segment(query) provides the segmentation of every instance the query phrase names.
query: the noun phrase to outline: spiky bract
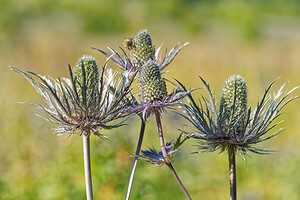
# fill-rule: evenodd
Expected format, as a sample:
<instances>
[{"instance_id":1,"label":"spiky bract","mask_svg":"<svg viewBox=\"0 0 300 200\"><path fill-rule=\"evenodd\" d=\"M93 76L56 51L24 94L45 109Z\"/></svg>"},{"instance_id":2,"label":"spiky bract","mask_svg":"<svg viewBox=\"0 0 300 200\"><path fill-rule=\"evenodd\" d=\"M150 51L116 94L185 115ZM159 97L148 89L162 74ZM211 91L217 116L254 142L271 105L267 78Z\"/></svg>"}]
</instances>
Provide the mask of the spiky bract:
<instances>
[{"instance_id":1,"label":"spiky bract","mask_svg":"<svg viewBox=\"0 0 300 200\"><path fill-rule=\"evenodd\" d=\"M150 59L143 65L139 76L139 86L141 98L142 103L146 103L155 101L156 100L162 100L167 94L166 85L165 80L162 79L159 69L158 65L152 60Z\"/></svg>"},{"instance_id":2,"label":"spiky bract","mask_svg":"<svg viewBox=\"0 0 300 200\"><path fill-rule=\"evenodd\" d=\"M166 163L166 162L161 151L158 151L154 148L148 148L148 150L142 150L142 155L139 156L141 160L147 161L148 162L154 165L160 166L167 165L173 162L174 160L175 153L178 151L185 141L189 139L189 137L188 135L180 134L176 140L172 140L171 142L167 142L165 147L166 147L167 156L169 161L169 163Z\"/></svg>"}]
</instances>

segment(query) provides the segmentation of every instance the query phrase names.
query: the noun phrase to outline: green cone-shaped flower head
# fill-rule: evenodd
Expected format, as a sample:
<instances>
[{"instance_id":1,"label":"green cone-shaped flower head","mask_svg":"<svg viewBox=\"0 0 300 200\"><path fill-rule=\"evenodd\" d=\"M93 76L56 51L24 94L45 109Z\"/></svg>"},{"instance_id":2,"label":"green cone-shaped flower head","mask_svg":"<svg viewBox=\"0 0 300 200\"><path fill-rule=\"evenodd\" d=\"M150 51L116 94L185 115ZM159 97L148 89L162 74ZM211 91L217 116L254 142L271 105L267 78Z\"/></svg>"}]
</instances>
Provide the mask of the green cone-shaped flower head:
<instances>
[{"instance_id":1,"label":"green cone-shaped flower head","mask_svg":"<svg viewBox=\"0 0 300 200\"><path fill-rule=\"evenodd\" d=\"M85 84L87 87L89 89L95 86L95 84L98 85L99 79L99 71L98 66L95 60L92 56L86 55L85 55L79 59L76 65L73 70L74 77L76 77L79 84L82 86ZM85 76L84 78L84 74L85 72Z\"/></svg>"},{"instance_id":2,"label":"green cone-shaped flower head","mask_svg":"<svg viewBox=\"0 0 300 200\"><path fill-rule=\"evenodd\" d=\"M146 31L148 30L143 30L139 32L131 39L126 39L123 44L131 50L131 55L133 63L135 66L139 66L142 65L150 58L154 59L155 55L155 49L152 45L152 40L150 34Z\"/></svg>"},{"instance_id":3,"label":"green cone-shaped flower head","mask_svg":"<svg viewBox=\"0 0 300 200\"><path fill-rule=\"evenodd\" d=\"M161 74L158 65L151 59L150 58L142 67L139 77L139 84L141 99L142 103L146 103L155 101L156 100L162 100L167 94L165 79L164 81L161 77Z\"/></svg>"},{"instance_id":4,"label":"green cone-shaped flower head","mask_svg":"<svg viewBox=\"0 0 300 200\"><path fill-rule=\"evenodd\" d=\"M235 126L234 130L238 133L240 133L243 127L244 122L247 115L247 88L246 83L242 77L238 75L233 75L226 80L223 85L222 90L220 104L220 118L222 125L226 127L231 126Z\"/></svg>"}]
</instances>

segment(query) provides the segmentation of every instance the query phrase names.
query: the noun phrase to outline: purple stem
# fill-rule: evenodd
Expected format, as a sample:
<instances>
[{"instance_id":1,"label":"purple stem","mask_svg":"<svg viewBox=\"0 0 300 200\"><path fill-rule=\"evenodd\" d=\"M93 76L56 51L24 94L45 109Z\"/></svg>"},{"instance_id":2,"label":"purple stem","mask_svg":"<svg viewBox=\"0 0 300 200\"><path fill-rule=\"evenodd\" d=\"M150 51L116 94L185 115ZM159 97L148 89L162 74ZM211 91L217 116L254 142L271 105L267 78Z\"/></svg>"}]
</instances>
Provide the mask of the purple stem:
<instances>
[{"instance_id":1,"label":"purple stem","mask_svg":"<svg viewBox=\"0 0 300 200\"><path fill-rule=\"evenodd\" d=\"M162 126L160 118L160 115L158 111L155 111L156 120L158 129L158 133L159 135L160 141L162 152L166 165L168 166L176 180L179 185L186 196L188 200L191 200L191 198L189 194L180 180L168 157L167 158L167 154L164 139L163 135Z\"/></svg>"},{"instance_id":2,"label":"purple stem","mask_svg":"<svg viewBox=\"0 0 300 200\"><path fill-rule=\"evenodd\" d=\"M230 200L236 200L237 198L236 181L236 167L235 152L234 150L230 150L228 151L229 159L229 170L230 186Z\"/></svg>"},{"instance_id":3,"label":"purple stem","mask_svg":"<svg viewBox=\"0 0 300 200\"><path fill-rule=\"evenodd\" d=\"M158 131L160 142L162 153L165 161L168 165L170 163L168 158L167 155L164 139L162 128L161 122L160 115L158 111L155 111L156 120L157 124Z\"/></svg>"}]
</instances>

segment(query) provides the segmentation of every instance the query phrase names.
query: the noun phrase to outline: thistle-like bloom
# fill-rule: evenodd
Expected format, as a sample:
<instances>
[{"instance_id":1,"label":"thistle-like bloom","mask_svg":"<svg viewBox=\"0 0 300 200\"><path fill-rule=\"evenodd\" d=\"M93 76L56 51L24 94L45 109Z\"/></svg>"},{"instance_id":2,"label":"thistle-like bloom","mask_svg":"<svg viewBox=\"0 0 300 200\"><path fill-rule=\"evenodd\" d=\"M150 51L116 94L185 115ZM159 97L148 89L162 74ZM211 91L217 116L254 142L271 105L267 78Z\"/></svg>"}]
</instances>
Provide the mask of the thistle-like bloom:
<instances>
[{"instance_id":1,"label":"thistle-like bloom","mask_svg":"<svg viewBox=\"0 0 300 200\"><path fill-rule=\"evenodd\" d=\"M162 79L159 69L158 65L151 59L148 60L148 61L144 63L140 72L139 77L139 86L141 98L141 102L143 103L152 102L158 100L162 100L167 94L167 92L165 80Z\"/></svg>"},{"instance_id":2,"label":"thistle-like bloom","mask_svg":"<svg viewBox=\"0 0 300 200\"><path fill-rule=\"evenodd\" d=\"M131 59L133 63L136 67L138 67L143 64L150 59L154 59L155 53L155 49L153 45L152 44L152 40L150 34L146 31L148 30L143 30L139 32L131 39L128 39L133 41L129 44L125 46L124 44L124 46L131 50Z\"/></svg>"},{"instance_id":3,"label":"thistle-like bloom","mask_svg":"<svg viewBox=\"0 0 300 200\"><path fill-rule=\"evenodd\" d=\"M100 129L108 129L117 127L121 125L120 123L116 124L109 124L109 122L119 118L125 117L130 114L126 107L130 100L126 97L130 92L131 84L133 80L129 80L123 77L123 78L116 79L116 73L110 68L108 69L104 66L99 74L97 63L91 56L83 56L78 62L73 71L69 65L69 72L70 78L49 78L30 72L25 72L19 69L11 68L25 77L32 85L41 96L47 105L33 104L38 108L43 110L50 116L45 118L45 119L54 123L58 126L55 130L58 134L68 133L71 135L77 132L81 135L82 134L89 135L93 133L98 136L102 136L99 132Z\"/></svg>"},{"instance_id":4,"label":"thistle-like bloom","mask_svg":"<svg viewBox=\"0 0 300 200\"><path fill-rule=\"evenodd\" d=\"M280 122L272 124L272 122L280 116L282 108L298 96L289 98L287 97L300 86L298 86L289 91L283 92L285 83L273 97L269 94L274 82L269 85L260 101L253 110L252 106L247 107L247 89L245 81L239 76L231 76L224 84L222 89L221 100L219 106L216 103L215 96L211 91L209 85L200 77L208 94L208 98L203 97L203 103L197 104L193 97L189 94L189 104L181 104L187 115L183 115L191 124L195 131L192 136L200 143L198 145L200 152L207 151L217 151L215 150L227 151L231 149L244 155L249 151L262 154L269 152L266 150L257 148L255 145L263 141L270 139L282 131L282 129L278 129L268 136L268 132L275 129ZM184 86L181 87L185 90Z\"/></svg>"},{"instance_id":5,"label":"thistle-like bloom","mask_svg":"<svg viewBox=\"0 0 300 200\"><path fill-rule=\"evenodd\" d=\"M56 132L60 134L67 133L71 135L77 132L82 135L83 143L83 148L86 190L87 200L93 200L93 196L90 157L90 136L92 132L95 135L103 138L104 136L98 132L101 129L108 129L115 128L123 124L121 123L109 125L108 123L119 118L125 117L132 113L127 110L131 101L128 97L133 79L128 80L125 76L120 79L116 79L116 75L111 68L106 71L106 62L99 75L98 65L93 57L89 56L83 56L78 62L73 71L69 65L69 72L70 78L50 78L48 79L43 76L30 72L25 72L15 68L11 68L15 71L19 73L27 79L41 96L45 102L46 106L34 104L37 108L43 109L49 116L46 120L50 121L57 124Z\"/></svg>"},{"instance_id":6,"label":"thistle-like bloom","mask_svg":"<svg viewBox=\"0 0 300 200\"><path fill-rule=\"evenodd\" d=\"M154 61L150 59L143 65L141 70L139 74L139 87L140 103L134 107L136 113L140 113L144 119L145 119L156 111L160 113L167 107L170 107L176 104L190 92L189 90L185 92L181 90L177 89L168 95L165 80L161 76L158 65Z\"/></svg>"},{"instance_id":7,"label":"thistle-like bloom","mask_svg":"<svg viewBox=\"0 0 300 200\"><path fill-rule=\"evenodd\" d=\"M165 80L161 76L162 71L171 63L183 47L189 43L185 43L177 49L178 45L176 45L167 55L167 50L163 59L161 59L160 52L162 45L156 50L152 44L152 40L147 30L142 30L136 34L133 38L125 39L123 45L130 50L130 58L121 47L124 56L119 55L116 51L108 47L110 52L106 52L99 49L92 48L100 52L112 60L117 65L124 69L123 75L126 77L132 77L131 74L138 71L139 85L139 98L132 95L131 98L136 103L133 107L132 111L140 114L144 120L156 110L160 112L164 110L164 108L177 104L183 98L192 91L183 91L178 88L169 94L167 93Z\"/></svg>"},{"instance_id":8,"label":"thistle-like bloom","mask_svg":"<svg viewBox=\"0 0 300 200\"><path fill-rule=\"evenodd\" d=\"M203 97L203 102L199 106L189 93L190 104L181 104L187 115L183 115L191 124L194 129L190 136L196 139L199 143L198 147L200 152L215 151L219 149L221 152L226 151L229 159L230 197L231 200L237 200L236 183L236 166L235 155L239 152L244 156L250 151L255 153L264 154L268 153L269 151L255 147L256 144L269 139L280 133L282 129L275 130L272 134L268 135L269 131L274 130L279 123L272 123L281 115L281 111L284 106L297 97L287 98L295 89L299 88L299 86L283 94L284 84L273 98L268 93L275 82L271 83L265 92L261 100L253 111L251 106L247 107L247 89L246 84L243 78L239 76L232 76L226 80L223 86L219 108L215 101L215 97L212 93L207 83L200 77L208 94L208 98ZM181 87L185 90L184 86Z\"/></svg>"},{"instance_id":9,"label":"thistle-like bloom","mask_svg":"<svg viewBox=\"0 0 300 200\"><path fill-rule=\"evenodd\" d=\"M248 107L247 102L247 88L246 83L242 77L238 75L233 75L226 80L223 85L221 95L219 114L222 128L227 132L229 131L228 128L234 127L233 131L237 134L241 134L247 115L247 111Z\"/></svg>"},{"instance_id":10,"label":"thistle-like bloom","mask_svg":"<svg viewBox=\"0 0 300 200\"><path fill-rule=\"evenodd\" d=\"M166 149L163 134L160 113L166 108L176 104L191 91L174 90L171 94L167 94L166 81L161 77L161 72L176 56L181 49L189 43L186 43L177 49L177 46L172 49L168 54L166 53L163 59L159 56L161 45L156 52L154 47L152 44L152 40L147 30L142 30L132 38L126 39L124 40L123 44L130 52L130 57L128 57L124 50L122 49L124 56L119 55L115 50L108 48L110 52L106 52L98 49L96 49L109 58L120 67L124 69L124 76L131 77L131 73L138 72L139 98L132 95L131 98L136 103L132 107L131 111L138 114L141 118L141 126L139 139L133 163L127 191L126 200L129 199L130 192L137 162L139 155L143 139L146 122L147 119L150 115L155 114L158 129L158 133L162 150L161 154L162 158L161 163L168 166L182 189L188 198L190 199L189 195L180 181L171 164L172 159L171 158L176 151L169 142ZM148 151L143 151L144 159L152 160L152 158L159 158L159 153L155 150Z\"/></svg>"}]
</instances>

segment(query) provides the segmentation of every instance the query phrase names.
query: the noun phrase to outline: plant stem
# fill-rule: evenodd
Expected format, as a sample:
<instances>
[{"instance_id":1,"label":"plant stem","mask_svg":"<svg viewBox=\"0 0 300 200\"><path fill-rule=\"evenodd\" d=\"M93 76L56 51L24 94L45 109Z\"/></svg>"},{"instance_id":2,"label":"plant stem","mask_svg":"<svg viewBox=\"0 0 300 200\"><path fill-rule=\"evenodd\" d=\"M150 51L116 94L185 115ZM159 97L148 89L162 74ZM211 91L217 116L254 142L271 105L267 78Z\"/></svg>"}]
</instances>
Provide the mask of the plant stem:
<instances>
[{"instance_id":1,"label":"plant stem","mask_svg":"<svg viewBox=\"0 0 300 200\"><path fill-rule=\"evenodd\" d=\"M83 134L82 136L83 138L83 145L84 163L85 176L86 192L87 200L93 200L92 180L91 175L90 155L90 136L88 135Z\"/></svg>"},{"instance_id":2,"label":"plant stem","mask_svg":"<svg viewBox=\"0 0 300 200\"><path fill-rule=\"evenodd\" d=\"M155 113L157 125L158 131L160 142L162 152L164 159L166 163L169 163L169 159L168 159L166 150L165 145L163 133L162 128L160 116L160 113L159 112L155 110Z\"/></svg>"},{"instance_id":3,"label":"plant stem","mask_svg":"<svg viewBox=\"0 0 300 200\"><path fill-rule=\"evenodd\" d=\"M179 185L184 193L186 195L187 199L192 200L189 194L179 178L176 172L171 163L169 163L168 166L176 180Z\"/></svg>"},{"instance_id":4,"label":"plant stem","mask_svg":"<svg viewBox=\"0 0 300 200\"><path fill-rule=\"evenodd\" d=\"M237 194L236 189L236 165L235 156L235 152L234 150L230 150L228 151L229 159L229 170L230 186L230 200L235 200L237 199L236 194Z\"/></svg>"},{"instance_id":5,"label":"plant stem","mask_svg":"<svg viewBox=\"0 0 300 200\"><path fill-rule=\"evenodd\" d=\"M191 200L191 198L187 191L180 180L172 165L167 156L167 154L164 139L163 135L162 126L160 118L160 115L158 111L155 111L156 121L157 122L158 132L160 140L161 147L163 156L166 164L169 168L171 171L177 182L188 199Z\"/></svg>"},{"instance_id":6,"label":"plant stem","mask_svg":"<svg viewBox=\"0 0 300 200\"><path fill-rule=\"evenodd\" d=\"M141 117L141 122L140 133L138 142L135 155L134 158L133 164L132 167L130 176L127 190L126 199L127 200L129 200L131 188L132 187L133 179L134 176L137 163L139 154L141 149L143 139L144 135L145 127L146 123Z\"/></svg>"}]
</instances>

